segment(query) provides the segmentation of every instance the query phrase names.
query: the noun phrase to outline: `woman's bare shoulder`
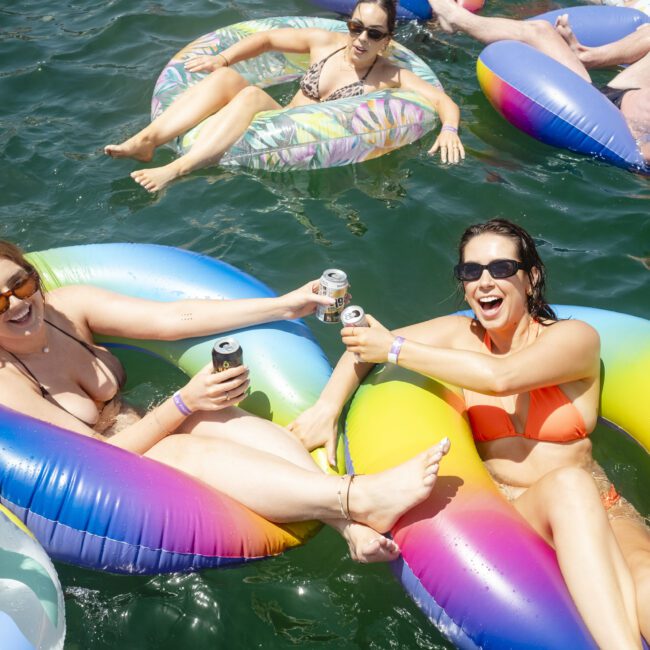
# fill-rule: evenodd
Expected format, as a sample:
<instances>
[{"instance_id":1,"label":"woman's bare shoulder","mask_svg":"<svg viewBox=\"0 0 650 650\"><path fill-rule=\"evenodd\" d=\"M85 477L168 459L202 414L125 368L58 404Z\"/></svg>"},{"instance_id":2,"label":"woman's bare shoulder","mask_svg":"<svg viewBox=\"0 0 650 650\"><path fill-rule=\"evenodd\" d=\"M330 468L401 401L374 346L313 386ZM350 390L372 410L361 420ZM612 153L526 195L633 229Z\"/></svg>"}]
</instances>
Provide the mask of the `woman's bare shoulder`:
<instances>
[{"instance_id":1,"label":"woman's bare shoulder","mask_svg":"<svg viewBox=\"0 0 650 650\"><path fill-rule=\"evenodd\" d=\"M308 28L303 30L307 35L312 50L324 49L344 46L347 42L347 35L344 33L332 31L320 28Z\"/></svg>"},{"instance_id":2,"label":"woman's bare shoulder","mask_svg":"<svg viewBox=\"0 0 650 650\"><path fill-rule=\"evenodd\" d=\"M49 306L57 312L71 319L77 319L83 314L88 301L94 295L94 288L86 285L70 285L51 290L46 295L46 301Z\"/></svg>"},{"instance_id":3,"label":"woman's bare shoulder","mask_svg":"<svg viewBox=\"0 0 650 650\"><path fill-rule=\"evenodd\" d=\"M560 337L574 341L580 342L581 346L593 347L598 350L600 343L600 338L598 332L590 325L583 321L575 319L564 319L557 321L552 321L544 322L541 334L545 336L550 336L555 339Z\"/></svg>"}]
</instances>

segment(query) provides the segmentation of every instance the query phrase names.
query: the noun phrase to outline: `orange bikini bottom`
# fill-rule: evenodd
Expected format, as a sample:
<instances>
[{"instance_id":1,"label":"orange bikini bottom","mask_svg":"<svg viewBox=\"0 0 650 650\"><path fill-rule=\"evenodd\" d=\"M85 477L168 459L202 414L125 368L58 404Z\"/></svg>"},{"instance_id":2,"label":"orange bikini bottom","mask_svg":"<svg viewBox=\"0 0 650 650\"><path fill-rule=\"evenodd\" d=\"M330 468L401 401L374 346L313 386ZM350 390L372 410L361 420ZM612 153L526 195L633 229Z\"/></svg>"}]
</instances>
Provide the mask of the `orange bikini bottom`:
<instances>
[{"instance_id":1,"label":"orange bikini bottom","mask_svg":"<svg viewBox=\"0 0 650 650\"><path fill-rule=\"evenodd\" d=\"M617 518L624 518L635 521L645 526L650 528L650 521L641 515L630 502L618 493L615 487L608 478L605 472L599 464L594 461L591 468L591 473L598 489L603 506L610 520ZM525 488L517 487L502 483L493 476L492 478L499 489L506 499L511 502L525 492Z\"/></svg>"},{"instance_id":2,"label":"orange bikini bottom","mask_svg":"<svg viewBox=\"0 0 650 650\"><path fill-rule=\"evenodd\" d=\"M609 489L606 493L600 493L600 497L604 507L607 512L613 507L620 501L621 497L612 483Z\"/></svg>"}]
</instances>

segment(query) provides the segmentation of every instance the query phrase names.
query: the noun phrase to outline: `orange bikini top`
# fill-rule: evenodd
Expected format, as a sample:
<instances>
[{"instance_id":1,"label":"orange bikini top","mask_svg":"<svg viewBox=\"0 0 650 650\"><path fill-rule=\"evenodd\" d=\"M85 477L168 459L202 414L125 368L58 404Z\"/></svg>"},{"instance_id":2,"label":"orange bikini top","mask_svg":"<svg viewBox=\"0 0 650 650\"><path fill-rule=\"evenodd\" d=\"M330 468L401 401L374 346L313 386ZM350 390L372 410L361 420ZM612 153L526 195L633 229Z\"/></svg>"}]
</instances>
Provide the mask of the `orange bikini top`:
<instances>
[{"instance_id":1,"label":"orange bikini top","mask_svg":"<svg viewBox=\"0 0 650 650\"><path fill-rule=\"evenodd\" d=\"M536 440L552 442L567 442L584 438L588 435L582 415L558 385L530 390L529 394L529 409L523 433L515 431L511 418L503 406L501 398L477 393L468 390L464 390L467 410L473 434L474 440L480 442L490 441L502 438L519 436ZM483 341L489 351L491 349L491 341L487 332Z\"/></svg>"}]
</instances>

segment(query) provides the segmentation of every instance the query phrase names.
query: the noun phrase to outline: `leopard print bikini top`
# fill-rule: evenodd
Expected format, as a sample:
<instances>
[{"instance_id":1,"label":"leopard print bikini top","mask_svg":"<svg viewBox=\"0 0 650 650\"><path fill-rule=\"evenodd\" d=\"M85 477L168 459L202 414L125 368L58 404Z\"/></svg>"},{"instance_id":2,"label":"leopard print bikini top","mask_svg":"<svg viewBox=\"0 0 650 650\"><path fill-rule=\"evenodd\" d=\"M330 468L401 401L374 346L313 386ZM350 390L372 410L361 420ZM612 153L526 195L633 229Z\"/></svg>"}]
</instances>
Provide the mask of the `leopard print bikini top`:
<instances>
[{"instance_id":1,"label":"leopard print bikini top","mask_svg":"<svg viewBox=\"0 0 650 650\"><path fill-rule=\"evenodd\" d=\"M300 81L300 86L301 90L305 96L317 102L324 101L332 101L345 98L358 96L364 94L364 82L374 67L378 57L374 61L363 77L357 81L336 90L329 95L323 100L320 95L319 88L319 83L322 70L325 63L335 54L346 48L342 47L310 66Z\"/></svg>"}]
</instances>

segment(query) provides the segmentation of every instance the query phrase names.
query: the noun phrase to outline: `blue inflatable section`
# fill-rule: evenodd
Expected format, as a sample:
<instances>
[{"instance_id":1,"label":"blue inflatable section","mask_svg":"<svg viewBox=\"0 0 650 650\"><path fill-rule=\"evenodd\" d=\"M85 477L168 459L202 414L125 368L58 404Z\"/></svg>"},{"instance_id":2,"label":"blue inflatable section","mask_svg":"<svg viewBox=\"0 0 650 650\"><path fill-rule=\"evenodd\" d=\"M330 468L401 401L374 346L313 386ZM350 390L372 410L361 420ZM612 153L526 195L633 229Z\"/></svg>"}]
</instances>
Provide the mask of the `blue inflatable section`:
<instances>
[{"instance_id":1,"label":"blue inflatable section","mask_svg":"<svg viewBox=\"0 0 650 650\"><path fill-rule=\"evenodd\" d=\"M564 14L568 14L571 27L579 42L588 47L598 47L623 38L644 24L650 23L650 17L642 12L632 8L612 6L580 6L555 10L537 16L529 20L544 20L554 25L557 18Z\"/></svg>"},{"instance_id":2,"label":"blue inflatable section","mask_svg":"<svg viewBox=\"0 0 650 650\"><path fill-rule=\"evenodd\" d=\"M489 87L480 80L484 91L497 110L516 127L546 144L597 157L617 166L629 169L644 170L644 160L622 114L602 93L561 64L525 44L515 41L499 41L488 46L479 57L479 62L509 88L493 99Z\"/></svg>"},{"instance_id":3,"label":"blue inflatable section","mask_svg":"<svg viewBox=\"0 0 650 650\"><path fill-rule=\"evenodd\" d=\"M426 0L400 0L397 7L397 18L400 20L427 20L432 18L432 11L430 6ZM357 3L356 0L313 0L314 4L326 9L345 16L350 16Z\"/></svg>"},{"instance_id":4,"label":"blue inflatable section","mask_svg":"<svg viewBox=\"0 0 650 650\"><path fill-rule=\"evenodd\" d=\"M629 127L620 110L595 87L557 61L519 41L498 41L485 48L477 61L477 74L483 91L497 111L519 129L547 144L599 158L619 167L647 174L650 170ZM591 46L597 46L621 39L650 21L649 17L639 11L623 7L594 6L556 10L533 18L554 24L559 15L568 14L570 24L579 41Z\"/></svg>"}]
</instances>

